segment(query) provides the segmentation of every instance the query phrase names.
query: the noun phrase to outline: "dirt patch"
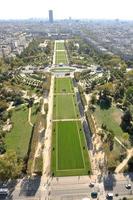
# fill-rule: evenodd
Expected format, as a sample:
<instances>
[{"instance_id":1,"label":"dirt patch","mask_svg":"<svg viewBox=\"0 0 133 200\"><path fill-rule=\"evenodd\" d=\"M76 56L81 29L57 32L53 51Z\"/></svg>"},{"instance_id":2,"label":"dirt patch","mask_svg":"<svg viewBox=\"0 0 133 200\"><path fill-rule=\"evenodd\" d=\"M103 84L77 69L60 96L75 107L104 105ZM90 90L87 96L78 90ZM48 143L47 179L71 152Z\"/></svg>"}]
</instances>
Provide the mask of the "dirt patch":
<instances>
[{"instance_id":1,"label":"dirt patch","mask_svg":"<svg viewBox=\"0 0 133 200\"><path fill-rule=\"evenodd\" d=\"M12 124L7 124L3 126L3 131L6 132L6 131L9 132L12 128Z\"/></svg>"},{"instance_id":2,"label":"dirt patch","mask_svg":"<svg viewBox=\"0 0 133 200\"><path fill-rule=\"evenodd\" d=\"M121 118L123 114L122 111L118 110L114 110L112 114L113 119L120 125L121 121Z\"/></svg>"}]
</instances>

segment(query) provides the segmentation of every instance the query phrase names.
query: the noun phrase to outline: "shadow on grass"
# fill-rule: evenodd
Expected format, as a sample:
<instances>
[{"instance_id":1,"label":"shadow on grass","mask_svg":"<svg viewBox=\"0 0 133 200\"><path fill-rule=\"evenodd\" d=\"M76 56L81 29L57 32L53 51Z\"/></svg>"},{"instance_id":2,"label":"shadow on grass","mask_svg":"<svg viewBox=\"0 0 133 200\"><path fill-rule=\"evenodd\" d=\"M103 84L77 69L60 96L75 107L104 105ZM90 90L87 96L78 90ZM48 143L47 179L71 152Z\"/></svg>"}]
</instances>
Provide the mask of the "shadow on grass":
<instances>
[{"instance_id":1,"label":"shadow on grass","mask_svg":"<svg viewBox=\"0 0 133 200\"><path fill-rule=\"evenodd\" d=\"M97 104L98 106L99 104L100 109L105 110L107 110L111 108L111 103L104 101L106 100L100 100L102 101L98 101Z\"/></svg>"}]
</instances>

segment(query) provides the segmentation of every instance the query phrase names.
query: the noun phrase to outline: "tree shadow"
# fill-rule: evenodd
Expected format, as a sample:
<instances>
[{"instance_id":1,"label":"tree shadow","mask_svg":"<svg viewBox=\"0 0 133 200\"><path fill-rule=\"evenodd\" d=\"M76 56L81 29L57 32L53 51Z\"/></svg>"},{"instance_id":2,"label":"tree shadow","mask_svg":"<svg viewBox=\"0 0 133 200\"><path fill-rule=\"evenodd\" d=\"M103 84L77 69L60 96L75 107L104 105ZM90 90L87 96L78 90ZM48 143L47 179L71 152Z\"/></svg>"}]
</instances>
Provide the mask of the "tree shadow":
<instances>
[{"instance_id":1,"label":"tree shadow","mask_svg":"<svg viewBox=\"0 0 133 200\"><path fill-rule=\"evenodd\" d=\"M76 98L78 105L81 118L82 117L84 116L84 107L82 103L81 98L79 92L76 93Z\"/></svg>"},{"instance_id":2,"label":"tree shadow","mask_svg":"<svg viewBox=\"0 0 133 200\"><path fill-rule=\"evenodd\" d=\"M86 120L84 120L83 123L83 127L86 139L88 149L91 150L93 149L92 139L90 130L88 124Z\"/></svg>"},{"instance_id":3,"label":"tree shadow","mask_svg":"<svg viewBox=\"0 0 133 200\"><path fill-rule=\"evenodd\" d=\"M129 171L122 174L130 181L133 182L133 170L131 171ZM133 163L132 162L132 166L129 167L132 167L133 167ZM133 169L133 168L130 168L132 169ZM127 170L129 170L128 168Z\"/></svg>"},{"instance_id":4,"label":"tree shadow","mask_svg":"<svg viewBox=\"0 0 133 200\"><path fill-rule=\"evenodd\" d=\"M23 180L20 187L21 187L19 196L35 196L36 192L37 192L40 185L41 177L42 176L32 176L34 177L27 178L27 177L23 179Z\"/></svg>"},{"instance_id":5,"label":"tree shadow","mask_svg":"<svg viewBox=\"0 0 133 200\"><path fill-rule=\"evenodd\" d=\"M8 181L7 186L8 189L10 194L7 196L9 197L5 196L4 198L4 195L2 199L0 195L0 200L3 199L1 200L8 199L12 199L12 193L14 192L15 188L18 183L18 182L17 178L16 180L12 180Z\"/></svg>"},{"instance_id":6,"label":"tree shadow","mask_svg":"<svg viewBox=\"0 0 133 200\"><path fill-rule=\"evenodd\" d=\"M116 186L116 179L114 174L110 173L107 174L109 175L104 176L103 181L103 183L105 191L113 191L114 186Z\"/></svg>"},{"instance_id":7,"label":"tree shadow","mask_svg":"<svg viewBox=\"0 0 133 200\"><path fill-rule=\"evenodd\" d=\"M109 110L107 109L111 108L111 104L110 103L105 101L106 100L101 99L103 100L97 102L98 106L99 104L100 109L105 110Z\"/></svg>"}]
</instances>

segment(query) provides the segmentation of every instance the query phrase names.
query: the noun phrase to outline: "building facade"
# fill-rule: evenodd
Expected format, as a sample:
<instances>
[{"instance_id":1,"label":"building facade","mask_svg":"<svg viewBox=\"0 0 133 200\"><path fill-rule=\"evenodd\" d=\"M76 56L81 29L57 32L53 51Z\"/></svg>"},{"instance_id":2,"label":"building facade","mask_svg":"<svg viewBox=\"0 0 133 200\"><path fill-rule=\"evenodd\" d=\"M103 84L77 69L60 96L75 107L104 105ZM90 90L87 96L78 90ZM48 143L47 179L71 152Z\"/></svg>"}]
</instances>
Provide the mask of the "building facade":
<instances>
[{"instance_id":1,"label":"building facade","mask_svg":"<svg viewBox=\"0 0 133 200\"><path fill-rule=\"evenodd\" d=\"M49 22L52 23L53 23L53 10L49 10Z\"/></svg>"}]
</instances>

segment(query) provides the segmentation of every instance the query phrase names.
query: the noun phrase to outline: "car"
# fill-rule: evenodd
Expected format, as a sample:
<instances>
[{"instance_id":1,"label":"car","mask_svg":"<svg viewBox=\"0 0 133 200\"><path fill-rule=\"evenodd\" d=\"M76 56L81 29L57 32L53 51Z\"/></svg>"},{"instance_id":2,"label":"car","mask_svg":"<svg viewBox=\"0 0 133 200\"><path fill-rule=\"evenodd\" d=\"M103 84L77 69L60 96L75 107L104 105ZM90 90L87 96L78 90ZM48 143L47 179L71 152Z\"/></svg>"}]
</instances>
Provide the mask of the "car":
<instances>
[{"instance_id":1,"label":"car","mask_svg":"<svg viewBox=\"0 0 133 200\"><path fill-rule=\"evenodd\" d=\"M0 188L0 195L9 195L9 191L8 188Z\"/></svg>"},{"instance_id":2,"label":"car","mask_svg":"<svg viewBox=\"0 0 133 200\"><path fill-rule=\"evenodd\" d=\"M90 182L89 187L94 187L95 183L94 182Z\"/></svg>"},{"instance_id":3,"label":"car","mask_svg":"<svg viewBox=\"0 0 133 200\"><path fill-rule=\"evenodd\" d=\"M127 184L125 185L126 189L131 189L131 184Z\"/></svg>"},{"instance_id":4,"label":"car","mask_svg":"<svg viewBox=\"0 0 133 200\"><path fill-rule=\"evenodd\" d=\"M113 199L113 193L109 192L111 193L108 193L106 199L111 200Z\"/></svg>"},{"instance_id":5,"label":"car","mask_svg":"<svg viewBox=\"0 0 133 200\"><path fill-rule=\"evenodd\" d=\"M97 192L91 192L91 197L93 198L97 198L98 194Z\"/></svg>"}]
</instances>

